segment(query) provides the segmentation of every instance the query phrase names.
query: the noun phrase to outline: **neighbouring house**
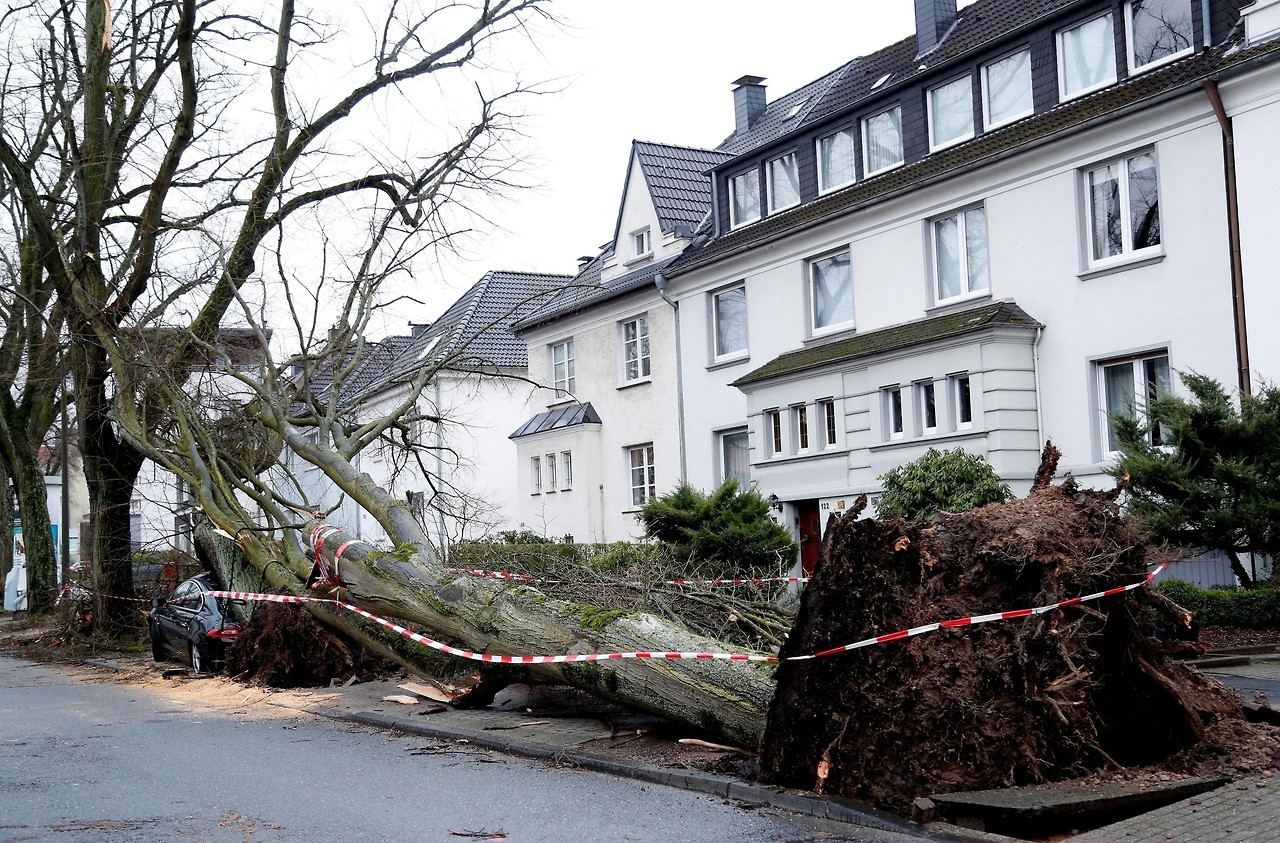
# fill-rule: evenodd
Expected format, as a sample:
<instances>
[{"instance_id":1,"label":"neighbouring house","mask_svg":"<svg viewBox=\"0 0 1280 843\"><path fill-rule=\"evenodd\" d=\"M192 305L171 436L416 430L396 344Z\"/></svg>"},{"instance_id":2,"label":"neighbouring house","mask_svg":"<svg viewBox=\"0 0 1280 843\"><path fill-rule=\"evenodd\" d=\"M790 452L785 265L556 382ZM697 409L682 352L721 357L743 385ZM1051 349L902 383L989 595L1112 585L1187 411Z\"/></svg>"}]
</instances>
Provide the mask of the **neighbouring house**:
<instances>
[{"instance_id":1,"label":"neighbouring house","mask_svg":"<svg viewBox=\"0 0 1280 843\"><path fill-rule=\"evenodd\" d=\"M741 77L734 90L736 125L710 170L714 210L683 254L662 268L660 284L679 307L680 385L680 406L689 482L707 488L729 474L747 478L777 502L800 537L806 566L816 558L823 523L859 493L877 494L880 474L933 448L960 448L983 455L1017 491L1026 491L1047 438L1064 452L1061 468L1087 483L1104 483L1113 452L1110 416L1141 412L1154 395L1179 388L1176 372L1191 369L1247 389L1251 378L1280 377L1280 335L1262 327L1280 308L1274 267L1280 265L1274 140L1280 133L1280 1L1260 0L1244 8L1231 0L981 0L958 10L954 0L916 0L916 33L768 103L762 77Z\"/></svg>"},{"instance_id":2,"label":"neighbouring house","mask_svg":"<svg viewBox=\"0 0 1280 843\"><path fill-rule=\"evenodd\" d=\"M507 435L524 417L531 388L526 346L514 336L510 326L570 280L570 276L527 272L489 271L431 324L413 326L410 334L363 344L359 361L342 380L337 397L342 412L357 422L384 416L408 401L424 371L430 374L396 432L358 454L355 464L377 484L409 502L419 523L443 553L455 542L484 538L499 530L517 528L517 473ZM288 451L285 463L309 505L332 511L329 522L366 541L380 544L389 538L377 520L342 494L320 471ZM313 377L310 387L321 403L331 400L332 385Z\"/></svg>"},{"instance_id":3,"label":"neighbouring house","mask_svg":"<svg viewBox=\"0 0 1280 843\"><path fill-rule=\"evenodd\" d=\"M711 205L710 182L704 173L728 156L712 151L637 141L632 147L613 237L597 255L581 258L579 274L542 308L515 325L518 336L527 343L530 379L543 387L533 397L528 418L511 432L520 469L517 507L523 527L545 536L595 543L632 539L644 533L635 517L646 501L677 486L685 477L680 370L680 313L656 282L664 269L688 246Z\"/></svg>"}]
</instances>

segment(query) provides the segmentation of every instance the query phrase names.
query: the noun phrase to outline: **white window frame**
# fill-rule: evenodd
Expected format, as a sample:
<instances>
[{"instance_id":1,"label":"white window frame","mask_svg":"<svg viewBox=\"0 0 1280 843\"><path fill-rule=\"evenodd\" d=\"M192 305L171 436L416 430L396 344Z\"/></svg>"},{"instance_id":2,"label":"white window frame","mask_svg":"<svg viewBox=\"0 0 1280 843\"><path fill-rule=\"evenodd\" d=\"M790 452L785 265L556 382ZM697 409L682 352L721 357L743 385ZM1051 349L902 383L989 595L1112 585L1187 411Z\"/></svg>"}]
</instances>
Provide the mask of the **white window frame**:
<instances>
[{"instance_id":1,"label":"white window frame","mask_svg":"<svg viewBox=\"0 0 1280 843\"><path fill-rule=\"evenodd\" d=\"M546 482L546 492L553 493L558 490L557 473L557 460L555 452L545 454Z\"/></svg>"},{"instance_id":2,"label":"white window frame","mask_svg":"<svg viewBox=\"0 0 1280 843\"><path fill-rule=\"evenodd\" d=\"M1130 179L1130 165L1132 161L1147 155L1153 161L1156 173L1156 207L1158 220L1161 205L1160 162L1154 148L1148 147L1096 163L1083 169L1081 173L1085 236L1085 264L1091 269L1136 261L1163 254L1163 228L1159 243L1135 249L1131 214ZM1095 212L1091 183L1092 174L1113 165L1120 166L1118 206L1120 210L1122 248L1119 254L1095 258Z\"/></svg>"},{"instance_id":3,"label":"white window frame","mask_svg":"<svg viewBox=\"0 0 1280 843\"><path fill-rule=\"evenodd\" d=\"M806 294L809 300L809 328L812 336L819 336L849 330L855 327L856 317L854 310L854 283L852 270L851 249L845 249L813 257L807 261ZM817 324L817 307L818 303L817 288L817 268L820 263L836 258L845 255L848 266L848 276L849 318L843 321L830 323L822 327Z\"/></svg>"},{"instance_id":4,"label":"white window frame","mask_svg":"<svg viewBox=\"0 0 1280 843\"><path fill-rule=\"evenodd\" d=\"M818 138L815 142L815 154L817 165L819 195L829 193L857 181L857 130L855 126L847 126ZM824 142L831 140L840 135L846 136L850 145L849 176L847 180L837 183L828 183L828 178L823 163L824 159L822 147Z\"/></svg>"},{"instance_id":5,"label":"white window frame","mask_svg":"<svg viewBox=\"0 0 1280 843\"><path fill-rule=\"evenodd\" d=\"M541 456L533 456L531 459L531 482L532 494L541 494L543 490L543 479L541 461Z\"/></svg>"},{"instance_id":6,"label":"white window frame","mask_svg":"<svg viewBox=\"0 0 1280 843\"><path fill-rule=\"evenodd\" d=\"M1103 458L1111 458L1119 452L1113 447L1109 409L1107 401L1107 390L1106 371L1112 367L1131 366L1134 390L1132 410L1140 420L1145 418L1150 402L1152 388L1159 387L1159 383L1152 383L1146 378L1145 365L1148 361L1164 360L1168 392L1172 392L1173 370L1169 362L1170 356L1167 349L1162 348L1147 352L1094 361L1096 401L1099 418L1098 434ZM1160 446L1162 438L1156 430L1148 433L1148 444Z\"/></svg>"},{"instance_id":7,"label":"white window frame","mask_svg":"<svg viewBox=\"0 0 1280 843\"><path fill-rule=\"evenodd\" d=\"M1012 123L1034 113L1034 85L1031 67L1031 53L1029 47L1024 47L983 65L980 72L982 89L981 96L983 115L983 124L986 129L992 129ZM997 122L992 117L991 112L989 71L994 66L1023 55L1027 56L1027 71L1026 75L1027 89L1032 98L1028 107L1023 111L1012 114Z\"/></svg>"},{"instance_id":8,"label":"white window frame","mask_svg":"<svg viewBox=\"0 0 1280 843\"><path fill-rule=\"evenodd\" d=\"M632 446L627 449L627 464L631 506L638 509L656 497L656 472L654 448L652 442L641 445ZM636 471L640 472L638 486ZM638 455L641 463L635 463Z\"/></svg>"},{"instance_id":9,"label":"white window frame","mask_svg":"<svg viewBox=\"0 0 1280 843\"><path fill-rule=\"evenodd\" d=\"M642 314L619 323L619 333L622 357L622 379L624 384L631 384L646 381L651 378L651 347L647 314ZM628 356L629 351L633 346L635 350L636 375L632 376L628 369L629 363L633 362ZM635 326L636 335L634 339L627 339L628 326Z\"/></svg>"},{"instance_id":10,"label":"white window frame","mask_svg":"<svg viewBox=\"0 0 1280 843\"><path fill-rule=\"evenodd\" d=\"M991 295L990 229L983 202L958 209L951 213L929 220L929 243L931 258L931 298L936 306ZM938 247L938 227L942 223L953 218L956 222L957 245L960 251L961 291L954 295L943 298L941 287L940 251ZM970 256L968 248L968 214L974 211L981 211L987 228L987 234L984 244L986 251L986 287L974 288L970 272Z\"/></svg>"},{"instance_id":11,"label":"white window frame","mask_svg":"<svg viewBox=\"0 0 1280 843\"><path fill-rule=\"evenodd\" d=\"M732 360L745 357L749 354L749 323L746 305L747 295L745 284L740 283L710 294L711 335L712 353L713 360L717 362ZM741 318L743 323L742 330L744 338L742 347L737 349L721 350L720 341L721 310L720 305L721 297L741 292L743 303Z\"/></svg>"},{"instance_id":12,"label":"white window frame","mask_svg":"<svg viewBox=\"0 0 1280 843\"><path fill-rule=\"evenodd\" d=\"M973 104L973 79L970 73L928 89L926 94L927 114L927 126L931 151L942 150L974 138L975 124ZM935 139L935 107L934 94L963 83L965 87L968 95L966 101L969 120L968 131L953 138L942 140Z\"/></svg>"},{"instance_id":13,"label":"white window frame","mask_svg":"<svg viewBox=\"0 0 1280 843\"><path fill-rule=\"evenodd\" d=\"M561 462L561 472L560 489L563 491L571 490L573 486L572 452L568 450L560 452Z\"/></svg>"},{"instance_id":14,"label":"white window frame","mask_svg":"<svg viewBox=\"0 0 1280 843\"><path fill-rule=\"evenodd\" d=\"M1114 84L1117 80L1114 33L1115 33L1114 18L1109 10L1101 14L1095 15L1072 26L1063 28L1055 33L1055 45L1057 65L1059 102L1064 102L1075 99ZM1107 54L1110 59L1110 74L1101 81L1090 86L1068 93L1066 87L1064 36L1068 33L1082 28L1093 22L1105 18L1110 22L1111 35L1110 48Z\"/></svg>"},{"instance_id":15,"label":"white window frame","mask_svg":"<svg viewBox=\"0 0 1280 843\"><path fill-rule=\"evenodd\" d=\"M1191 0L1180 0L1185 3L1191 28L1187 46L1175 52L1141 65L1136 64L1133 13L1133 0L1127 0L1124 4L1126 47L1126 63L1130 74L1139 74L1177 60L1191 53L1195 48L1195 18Z\"/></svg>"},{"instance_id":16,"label":"white window frame","mask_svg":"<svg viewBox=\"0 0 1280 843\"><path fill-rule=\"evenodd\" d=\"M765 429L764 433L769 446L769 457L781 456L784 452L784 441L782 425L782 415L780 409L772 409L764 412L763 417Z\"/></svg>"},{"instance_id":17,"label":"white window frame","mask_svg":"<svg viewBox=\"0 0 1280 843\"><path fill-rule=\"evenodd\" d=\"M737 228L759 220L763 214L759 167L753 167L728 178L730 228ZM753 176L755 180L756 190L756 203L754 216L743 218L738 218L737 211L738 204L735 200L740 182Z\"/></svg>"},{"instance_id":18,"label":"white window frame","mask_svg":"<svg viewBox=\"0 0 1280 843\"><path fill-rule=\"evenodd\" d=\"M960 431L973 429L975 412L973 399L972 380L971 374L967 372L951 374L948 378L948 391L950 398L950 404L952 427L955 431Z\"/></svg>"},{"instance_id":19,"label":"white window frame","mask_svg":"<svg viewBox=\"0 0 1280 843\"><path fill-rule=\"evenodd\" d=\"M790 406L790 420L794 438L793 449L796 453L805 453L809 451L812 443L812 439L809 418L809 409L807 404L800 403Z\"/></svg>"},{"instance_id":20,"label":"white window frame","mask_svg":"<svg viewBox=\"0 0 1280 843\"><path fill-rule=\"evenodd\" d=\"M861 124L861 131L863 146L863 163L864 177L869 177L902 166L905 162L905 140L902 128L902 111L900 103L881 110L862 119ZM867 140L871 121L881 116L896 111L898 115L899 137L900 144L898 161L874 170L870 167L870 145Z\"/></svg>"},{"instance_id":21,"label":"white window frame","mask_svg":"<svg viewBox=\"0 0 1280 843\"><path fill-rule=\"evenodd\" d=\"M653 251L650 228L646 227L631 233L633 254L633 258L638 259L651 255Z\"/></svg>"},{"instance_id":22,"label":"white window frame","mask_svg":"<svg viewBox=\"0 0 1280 843\"><path fill-rule=\"evenodd\" d=\"M730 437L736 437L740 436L745 438L747 453L744 476L732 475L739 479L740 489L745 490L750 487L750 449L749 430L745 426L716 432L717 456L719 463L719 478L722 483L730 478L729 472L728 443Z\"/></svg>"},{"instance_id":23,"label":"white window frame","mask_svg":"<svg viewBox=\"0 0 1280 843\"><path fill-rule=\"evenodd\" d=\"M574 353L573 337L550 345L552 385L557 400L569 395L575 390ZM562 361L557 361L558 349L564 349L564 357ZM559 370L562 365L564 369L564 375L562 378Z\"/></svg>"},{"instance_id":24,"label":"white window frame","mask_svg":"<svg viewBox=\"0 0 1280 843\"><path fill-rule=\"evenodd\" d=\"M940 430L937 396L937 386L935 381L931 380L917 381L913 388L918 427L921 435L926 436L937 434ZM931 410L933 419L928 418Z\"/></svg>"},{"instance_id":25,"label":"white window frame","mask_svg":"<svg viewBox=\"0 0 1280 843\"><path fill-rule=\"evenodd\" d=\"M783 155L768 160L765 166L768 208L771 214L793 207L797 206L801 203L800 194L798 156L794 150ZM781 163L785 168L788 158L790 162L790 166L796 174L796 198L786 204L776 204L775 199L777 192L775 188L774 165Z\"/></svg>"},{"instance_id":26,"label":"white window frame","mask_svg":"<svg viewBox=\"0 0 1280 843\"><path fill-rule=\"evenodd\" d=\"M882 399L884 434L885 440L894 441L904 439L906 434L906 415L903 398L903 391L900 385L883 387L881 391Z\"/></svg>"},{"instance_id":27,"label":"white window frame","mask_svg":"<svg viewBox=\"0 0 1280 843\"><path fill-rule=\"evenodd\" d=\"M838 420L834 398L827 398L816 401L816 410L819 420L821 431L820 447L824 449L835 447L839 442Z\"/></svg>"}]
</instances>

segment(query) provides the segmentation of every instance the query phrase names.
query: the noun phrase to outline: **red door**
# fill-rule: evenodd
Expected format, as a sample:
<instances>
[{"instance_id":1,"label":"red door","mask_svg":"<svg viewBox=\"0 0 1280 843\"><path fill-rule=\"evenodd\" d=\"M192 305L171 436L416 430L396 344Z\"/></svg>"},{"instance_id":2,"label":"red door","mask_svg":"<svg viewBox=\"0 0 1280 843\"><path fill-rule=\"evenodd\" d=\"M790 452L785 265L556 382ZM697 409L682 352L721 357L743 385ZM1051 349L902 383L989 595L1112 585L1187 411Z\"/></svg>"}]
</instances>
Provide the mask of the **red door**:
<instances>
[{"instance_id":1,"label":"red door","mask_svg":"<svg viewBox=\"0 0 1280 843\"><path fill-rule=\"evenodd\" d=\"M820 552L822 540L822 531L821 518L817 500L797 502L800 553L803 575L808 576L812 574Z\"/></svg>"}]
</instances>

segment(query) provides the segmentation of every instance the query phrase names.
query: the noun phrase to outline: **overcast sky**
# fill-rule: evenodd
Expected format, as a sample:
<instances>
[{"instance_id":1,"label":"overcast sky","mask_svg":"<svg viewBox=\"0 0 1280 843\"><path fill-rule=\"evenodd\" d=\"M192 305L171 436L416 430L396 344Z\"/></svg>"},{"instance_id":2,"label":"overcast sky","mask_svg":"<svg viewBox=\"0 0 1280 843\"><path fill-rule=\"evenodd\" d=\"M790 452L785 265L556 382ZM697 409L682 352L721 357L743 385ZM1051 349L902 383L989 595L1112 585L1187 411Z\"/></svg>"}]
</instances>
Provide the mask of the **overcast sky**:
<instances>
[{"instance_id":1,"label":"overcast sky","mask_svg":"<svg viewBox=\"0 0 1280 843\"><path fill-rule=\"evenodd\" d=\"M913 0L645 0L553 0L550 8L563 22L562 30L544 32L535 51L509 57L526 81L560 79L564 90L533 100L527 125L533 156L529 171L538 186L500 204L491 213L497 228L472 244L466 256L437 269L439 275L418 288L425 304L404 309L404 320L430 321L490 268L572 273L579 255L594 254L612 235L632 139L712 148L733 129L732 81L747 74L765 77L770 102L858 56L899 40L913 32ZM406 323L389 320L388 332L403 333Z\"/></svg>"}]
</instances>

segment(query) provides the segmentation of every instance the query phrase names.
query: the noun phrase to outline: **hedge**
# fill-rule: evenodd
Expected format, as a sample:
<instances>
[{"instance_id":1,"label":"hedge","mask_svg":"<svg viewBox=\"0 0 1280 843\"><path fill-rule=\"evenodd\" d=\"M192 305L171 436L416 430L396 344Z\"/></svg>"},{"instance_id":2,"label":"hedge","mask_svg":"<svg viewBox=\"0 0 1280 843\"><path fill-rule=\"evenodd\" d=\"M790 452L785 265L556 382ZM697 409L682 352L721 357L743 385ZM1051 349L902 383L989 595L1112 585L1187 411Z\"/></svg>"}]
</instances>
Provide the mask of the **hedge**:
<instances>
[{"instance_id":1,"label":"hedge","mask_svg":"<svg viewBox=\"0 0 1280 843\"><path fill-rule=\"evenodd\" d=\"M1252 589L1214 588L1205 590L1180 580L1171 579L1158 584L1159 592L1193 613L1197 622L1202 626L1224 626L1246 628L1280 628L1280 587L1271 585Z\"/></svg>"}]
</instances>

